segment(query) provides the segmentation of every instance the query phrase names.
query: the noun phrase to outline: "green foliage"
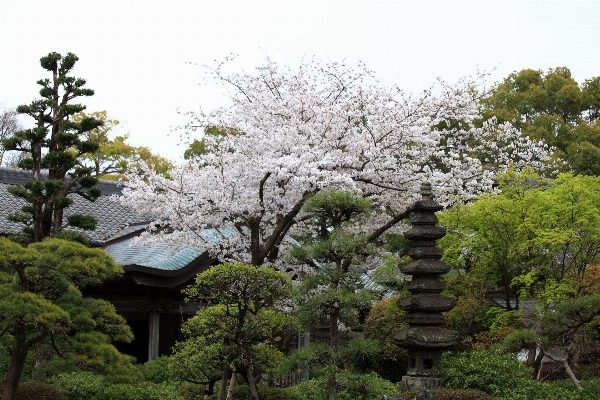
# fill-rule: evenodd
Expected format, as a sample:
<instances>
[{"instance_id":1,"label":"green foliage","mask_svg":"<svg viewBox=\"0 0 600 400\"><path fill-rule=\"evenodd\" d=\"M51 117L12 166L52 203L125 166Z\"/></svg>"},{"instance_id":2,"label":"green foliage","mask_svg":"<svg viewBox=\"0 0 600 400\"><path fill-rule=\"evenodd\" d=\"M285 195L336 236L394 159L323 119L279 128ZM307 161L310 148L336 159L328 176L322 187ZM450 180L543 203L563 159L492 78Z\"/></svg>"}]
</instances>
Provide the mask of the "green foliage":
<instances>
[{"instance_id":1,"label":"green foliage","mask_svg":"<svg viewBox=\"0 0 600 400\"><path fill-rule=\"evenodd\" d=\"M398 308L397 301L401 295L392 297L381 300L373 305L365 321L364 328L365 337L374 340L381 350L380 354L376 354L371 363L369 364L363 362L356 364L354 368L360 367L362 371L372 370L385 379L395 382L399 381L406 372L404 365L404 361L406 358L406 350L397 346L391 339L393 330L401 328L407 324L403 321L405 312Z\"/></svg>"},{"instance_id":2,"label":"green foliage","mask_svg":"<svg viewBox=\"0 0 600 400\"><path fill-rule=\"evenodd\" d=\"M101 299L83 298L81 292L84 287L120 275L122 270L103 249L93 249L76 242L52 238L24 247L4 238L0 238L1 257L0 268L7 272L0 273L0 333L0 352L11 352L13 359L19 354L27 354L35 348L36 359L47 361L38 365L34 371L35 376L46 377L61 371L85 370L100 373L115 381L135 381L142 375L134 368L129 357L122 355L109 343L114 340L130 342L133 336L124 319L117 314L113 305ZM28 361L24 358L16 358L16 368L23 368Z\"/></svg>"},{"instance_id":3,"label":"green foliage","mask_svg":"<svg viewBox=\"0 0 600 400\"><path fill-rule=\"evenodd\" d=\"M145 162L148 167L157 173L167 176L172 166L170 161L154 153L147 147L136 147L127 143L130 134L113 135L113 131L119 126L120 122L109 118L106 111L97 111L89 114L84 112L76 114L73 119L76 123L91 117L102 122L104 124L85 133L85 138L96 146L95 150L81 156L81 164L91 168L95 177L106 180L114 180L123 179L128 169L140 171L140 162Z\"/></svg>"},{"instance_id":4,"label":"green foliage","mask_svg":"<svg viewBox=\"0 0 600 400\"><path fill-rule=\"evenodd\" d=\"M391 396L399 396L399 390L397 385L381 378L376 373L364 374L358 374L347 371L341 371L336 375L337 387L337 392L333 400L380 400L384 395ZM314 378L303 382L296 386L292 387L290 391L296 395L299 400L324 400L329 399L327 390L328 376L318 378Z\"/></svg>"},{"instance_id":5,"label":"green foliage","mask_svg":"<svg viewBox=\"0 0 600 400\"><path fill-rule=\"evenodd\" d=\"M507 298L518 292L521 297L534 294L549 304L580 292L586 267L600 262L600 193L596 189L600 184L597 177L577 176L562 174L552 181L542 179L533 170L526 170L520 173L510 171L499 178L499 194L484 195L478 200L468 205L457 205L440 216L449 234L440 242L447 251L445 260L457 268L464 268L472 276L480 277L490 289L501 288ZM513 308L507 300L505 308Z\"/></svg>"},{"instance_id":6,"label":"green foliage","mask_svg":"<svg viewBox=\"0 0 600 400\"><path fill-rule=\"evenodd\" d=\"M518 329L508 334L504 339L502 346L504 350L512 352L517 353L524 349L532 348L536 347L537 343L540 339L540 335L533 331L529 329Z\"/></svg>"},{"instance_id":7,"label":"green foliage","mask_svg":"<svg viewBox=\"0 0 600 400\"><path fill-rule=\"evenodd\" d=\"M204 131L204 137L200 140L194 140L184 152L184 160L190 160L201 161L203 156L207 155L206 142L207 140L214 141L219 148L222 144L224 145L226 140L229 135L238 135L239 133L234 130L216 126L207 126Z\"/></svg>"},{"instance_id":8,"label":"green foliage","mask_svg":"<svg viewBox=\"0 0 600 400\"><path fill-rule=\"evenodd\" d=\"M26 382L21 382L15 394L14 400L65 400L65 396L56 388L49 384L37 381L28 381Z\"/></svg>"},{"instance_id":9,"label":"green foliage","mask_svg":"<svg viewBox=\"0 0 600 400\"><path fill-rule=\"evenodd\" d=\"M50 379L50 382L60 390L64 395L66 400L176 400L183 399L178 394L181 387L170 385L158 385L143 383L135 384L110 383L100 376L85 372L78 373L61 374Z\"/></svg>"},{"instance_id":10,"label":"green foliage","mask_svg":"<svg viewBox=\"0 0 600 400\"><path fill-rule=\"evenodd\" d=\"M79 163L84 156L97 150L98 145L85 137L86 133L101 126L103 121L87 116L77 121L72 117L85 109L84 105L71 103L74 98L92 96L93 90L85 88L86 80L69 75L79 57L69 52L65 57L57 53L51 53L40 59L41 66L51 73L51 79L42 79L37 82L41 87L40 94L42 98L27 105L17 106L17 112L32 117L36 124L35 128L15 132L11 137L2 140L2 144L5 149L21 152L25 157L19 162L19 167L32 171L32 181L8 189L11 194L23 200L26 204L20 211L9 216L10 220L26 224L22 232L32 240L39 242L46 237L63 229L63 211L73 203L66 195L76 192L92 202L102 194L96 186L97 178L92 176L92 170ZM71 217L69 222L72 226L84 229L95 229L95 222L90 216ZM40 173L42 169L48 169L48 179L42 181Z\"/></svg>"},{"instance_id":11,"label":"green foliage","mask_svg":"<svg viewBox=\"0 0 600 400\"><path fill-rule=\"evenodd\" d=\"M298 330L296 318L274 309L274 306L292 297L295 291L290 279L286 275L267 267L253 266L237 263L225 263L213 267L197 276L195 284L183 290L191 299L200 299L213 305L199 311L196 315L185 322L181 329L188 340L176 344L170 365L174 375L180 379L197 384L212 384L221 378L224 369L234 366L240 371L245 371L246 380L251 379L248 375L273 372L283 357L282 349L277 347L283 337L287 337Z\"/></svg>"},{"instance_id":12,"label":"green foliage","mask_svg":"<svg viewBox=\"0 0 600 400\"><path fill-rule=\"evenodd\" d=\"M512 73L494 88L491 96L482 101L482 113L485 121L494 118L499 123L509 122L529 136L535 139L542 139L548 144L556 148L556 156L565 159L576 174L598 175L600 171L598 160L600 156L600 132L599 115L600 98L599 77L586 80L581 86L572 78L569 70L564 66L544 72L528 69Z\"/></svg>"},{"instance_id":13,"label":"green foliage","mask_svg":"<svg viewBox=\"0 0 600 400\"><path fill-rule=\"evenodd\" d=\"M164 382L168 382L173 380L173 374L171 370L171 365L172 361L170 356L161 356L153 360L140 365L138 367L146 381L151 382L157 384Z\"/></svg>"},{"instance_id":14,"label":"green foliage","mask_svg":"<svg viewBox=\"0 0 600 400\"><path fill-rule=\"evenodd\" d=\"M430 391L433 399L438 400L496 400L496 398L485 393L478 391L474 390L452 389L435 389ZM414 399L420 393L417 391L413 391L409 392L403 392L402 394L403 398L410 399Z\"/></svg>"},{"instance_id":15,"label":"green foliage","mask_svg":"<svg viewBox=\"0 0 600 400\"><path fill-rule=\"evenodd\" d=\"M584 389L583 393L576 389L571 381L553 382L554 383L536 381L531 378L531 369L516 359L515 354L509 354L498 351L471 351L460 353L447 352L442 359L442 374L446 379L446 387L456 389L468 389L481 391L502 400L535 400L558 399L572 400L600 398L599 392L600 380L582 381Z\"/></svg>"},{"instance_id":16,"label":"green foliage","mask_svg":"<svg viewBox=\"0 0 600 400\"><path fill-rule=\"evenodd\" d=\"M294 388L275 388L266 386L258 385L257 388L258 395L260 400L301 400L295 392ZM235 387L233 395L230 399L234 400L254 400L248 385L240 385ZM199 399L202 397L196 397ZM215 396L210 398L216 398Z\"/></svg>"},{"instance_id":17,"label":"green foliage","mask_svg":"<svg viewBox=\"0 0 600 400\"><path fill-rule=\"evenodd\" d=\"M446 387L456 389L469 389L481 391L496 397L501 397L507 388L513 388L523 383L531 380L531 370L518 360L514 354L506 354L499 351L474 351L460 353L452 352L445 352L442 359L441 372L446 381Z\"/></svg>"}]
</instances>

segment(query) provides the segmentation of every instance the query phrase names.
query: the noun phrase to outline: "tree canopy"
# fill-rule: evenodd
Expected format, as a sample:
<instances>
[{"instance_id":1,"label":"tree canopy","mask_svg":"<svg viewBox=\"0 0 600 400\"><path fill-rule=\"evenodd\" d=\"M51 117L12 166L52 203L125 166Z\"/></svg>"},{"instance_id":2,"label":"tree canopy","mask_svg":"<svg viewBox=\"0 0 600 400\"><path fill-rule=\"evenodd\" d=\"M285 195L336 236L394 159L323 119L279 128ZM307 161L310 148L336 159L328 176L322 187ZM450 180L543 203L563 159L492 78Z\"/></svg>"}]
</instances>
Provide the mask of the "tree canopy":
<instances>
[{"instance_id":1,"label":"tree canopy","mask_svg":"<svg viewBox=\"0 0 600 400\"><path fill-rule=\"evenodd\" d=\"M336 188L358 193L370 199L375 206L372 218L362 228L370 241L381 240L385 232L403 230L398 224L406 215L407 208L414 201L421 181L432 181L441 202L453 196L469 197L493 187L494 170L504 168L514 160L519 166L544 160L547 155L542 145L521 137L510 125L474 127L474 122L478 117L478 102L482 94L477 89L478 77L464 79L454 86L442 82L435 91L429 91L418 97L407 96L399 87L383 85L364 64L323 63L313 60L304 62L296 71L268 60L251 74L225 74L220 65L209 71L213 79L230 88L231 106L206 115L198 113L190 123L190 131L195 126L216 126L238 134L232 135L204 135L204 153L199 159L172 170L170 180L149 171L144 178L129 176L122 203L158 216L157 225L167 221L174 230L169 239L218 253L221 257L244 261L255 265L280 263L280 254L289 246L283 238L297 233L306 217L300 211L307 197L324 189ZM196 233L206 227L234 230L239 234L223 233L223 238L217 243ZM500 147L502 142L510 142L512 146Z\"/></svg>"},{"instance_id":2,"label":"tree canopy","mask_svg":"<svg viewBox=\"0 0 600 400\"><path fill-rule=\"evenodd\" d=\"M87 140L98 145L98 149L93 152L84 154L80 159L80 164L93 168L93 175L99 179L110 180L123 179L127 170L140 170L140 163L143 162L156 173L167 176L172 166L171 162L165 158L152 152L149 148L144 146L136 147L128 143L129 134L115 135L113 131L121 122L109 118L106 111L99 111L88 114L83 112L77 114L72 118L77 123L87 118L92 117L103 122L101 126L85 133Z\"/></svg>"},{"instance_id":3,"label":"tree canopy","mask_svg":"<svg viewBox=\"0 0 600 400\"><path fill-rule=\"evenodd\" d=\"M129 341L134 337L124 319L116 313L114 306L102 299L82 298L81 290L85 287L122 274L122 269L116 265L110 256L101 249L93 249L76 242L52 238L24 247L5 238L0 237L0 317L0 351L10 353L10 362L2 393L1 400L11 400L21 375L27 354L35 345L37 353L46 354L48 360L54 356L66 357L74 368L118 375L125 369L131 369L130 361L109 344L112 340Z\"/></svg>"},{"instance_id":4,"label":"tree canopy","mask_svg":"<svg viewBox=\"0 0 600 400\"><path fill-rule=\"evenodd\" d=\"M525 69L511 74L493 88L491 96L482 100L482 112L483 120L488 120L493 117L500 123L509 122L526 135L534 139L542 139L556 149L555 157L564 159L575 173L590 175L600 175L600 76L585 80L580 86L572 77L570 70L564 66L548 70L545 74L540 70Z\"/></svg>"},{"instance_id":5,"label":"tree canopy","mask_svg":"<svg viewBox=\"0 0 600 400\"><path fill-rule=\"evenodd\" d=\"M212 385L220 373L222 381L220 400L225 398L225 385L232 366L242 373L256 399L255 376L273 370L284 355L276 345L276 337L282 342L282 337L296 329L295 318L273 308L293 296L294 290L290 278L272 268L246 265L241 263L226 263L212 267L197 276L195 283L184 290L190 299L207 301L210 306L201 310L181 327L188 340L177 344L175 358L184 363L176 368L178 375L189 381ZM181 369L183 364L190 369L186 372Z\"/></svg>"}]
</instances>

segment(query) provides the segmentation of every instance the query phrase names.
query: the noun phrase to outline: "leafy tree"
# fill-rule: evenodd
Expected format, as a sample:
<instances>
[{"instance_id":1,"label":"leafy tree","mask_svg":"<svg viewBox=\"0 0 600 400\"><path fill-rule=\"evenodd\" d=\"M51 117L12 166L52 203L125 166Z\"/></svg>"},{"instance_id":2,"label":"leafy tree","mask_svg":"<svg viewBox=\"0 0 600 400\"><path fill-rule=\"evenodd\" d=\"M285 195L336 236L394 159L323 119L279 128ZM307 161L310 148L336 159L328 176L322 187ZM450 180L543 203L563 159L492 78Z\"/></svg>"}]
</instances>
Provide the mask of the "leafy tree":
<instances>
[{"instance_id":1,"label":"leafy tree","mask_svg":"<svg viewBox=\"0 0 600 400\"><path fill-rule=\"evenodd\" d=\"M251 266L239 263L226 263L212 267L197 276L195 284L183 290L191 299L203 299L212 305L200 311L185 323L182 329L189 340L176 346L175 361L186 355L195 354L194 363L187 362L194 372L199 383L210 384L214 383L214 374L220 368L222 380L219 400L224 400L226 384L232 366L244 376L255 399L258 399L255 384L255 374L272 370L283 356L282 352L274 345L275 339L296 328L294 318L272 308L292 296L294 289L288 277L270 268Z\"/></svg>"},{"instance_id":2,"label":"leafy tree","mask_svg":"<svg viewBox=\"0 0 600 400\"><path fill-rule=\"evenodd\" d=\"M511 74L493 88L491 97L482 100L483 120L495 119L499 123L509 122L519 129L526 135L536 139L542 139L547 143L556 148L556 156L565 160L574 172L589 175L600 175L600 122L600 77L588 79L581 86L572 78L569 69L565 67L558 67L545 73L540 70L525 69Z\"/></svg>"},{"instance_id":3,"label":"leafy tree","mask_svg":"<svg viewBox=\"0 0 600 400\"><path fill-rule=\"evenodd\" d=\"M213 141L217 143L221 142L226 139L230 135L236 135L238 132L215 126L209 126L204 129L204 136L201 140L196 139L191 142L184 153L184 160L192 160L201 161L209 152L209 147L208 142Z\"/></svg>"},{"instance_id":4,"label":"leafy tree","mask_svg":"<svg viewBox=\"0 0 600 400\"><path fill-rule=\"evenodd\" d=\"M90 117L103 121L103 125L85 133L86 140L98 145L97 150L82 156L79 160L80 165L93 168L93 175L99 179L114 180L124 178L124 174L130 169L140 171L140 162L145 162L147 166L157 173L168 177L168 172L172 167L170 161L152 152L146 146L136 147L127 143L129 136L128 134L113 136L113 130L121 123L117 120L109 119L106 111L99 111L89 114L82 112L77 114L72 118L76 123Z\"/></svg>"},{"instance_id":5,"label":"leafy tree","mask_svg":"<svg viewBox=\"0 0 600 400\"><path fill-rule=\"evenodd\" d=\"M12 137L14 133L21 129L20 124L18 120L16 111L8 109L0 109L0 165L2 164L4 156L6 150L1 142L5 139Z\"/></svg>"},{"instance_id":6,"label":"leafy tree","mask_svg":"<svg viewBox=\"0 0 600 400\"><path fill-rule=\"evenodd\" d=\"M457 268L466 268L469 273L485 280L489 289L500 288L504 293L506 310L520 307L518 293L525 295L532 292L536 287L544 287L550 293L581 292L584 273L587 267L600 262L600 196L596 189L600 183L597 177L562 174L552 181L541 179L532 169L519 174L512 171L500 177L499 186L501 193L483 196L477 201L467 205L457 205L442 215L449 233L442 241L447 249L446 259Z\"/></svg>"},{"instance_id":7,"label":"leafy tree","mask_svg":"<svg viewBox=\"0 0 600 400\"><path fill-rule=\"evenodd\" d=\"M63 211L74 201L66 195L75 193L91 201L97 199L102 192L96 187L97 179L92 176L92 169L78 166L78 159L84 155L97 150L97 144L85 139L85 133L101 126L103 122L93 117L86 117L75 123L73 116L86 108L80 104L73 104L72 100L78 97L93 96L93 90L85 88L86 80L69 75L79 57L69 52L64 58L59 53L51 53L39 59L41 66L52 74L51 78L42 79L37 82L42 88L40 92L42 99L34 100L31 104L18 106L17 113L28 115L36 121L36 127L31 129L16 131L13 136L2 141L5 149L18 151L28 155L18 164L22 168L31 170L33 180L24 185L15 186L8 189L10 193L24 200L27 204L20 213L13 214L9 217L12 221L26 223L24 233L38 242L44 238L63 229ZM68 225L85 229L95 229L96 221L92 217L79 214L74 214L68 217ZM48 178L44 181L41 174L43 168L48 170Z\"/></svg>"},{"instance_id":8,"label":"leafy tree","mask_svg":"<svg viewBox=\"0 0 600 400\"><path fill-rule=\"evenodd\" d=\"M520 167L529 163L537 164L546 157L546 149L523 137L509 125L475 127L481 93L477 88L478 80L466 79L453 86L441 83L438 91L410 97L396 86L384 86L361 62L354 66L306 61L296 71L268 60L253 73L225 75L220 65L208 71L212 78L230 88L231 106L207 115L191 115L188 134L198 126L214 126L237 134L203 136L202 157L172 170L170 180L150 171L143 177L130 176L126 185L129 189L121 201L134 208L152 213L161 221L168 220L174 231L171 237L191 246L206 249L222 257L257 265L279 265L289 245L283 238L300 234L307 220L300 216L302 205L312 194L329 189L341 189L360 193L377 204L368 223L360 227L370 243L386 239L385 233L402 233L403 227L398 225L405 217L418 192L420 182L428 180L435 184L437 198L447 202L453 196L471 197L492 187L495 169L503 169L518 158ZM227 235L217 243L193 233L207 226L236 230L239 234ZM148 241L164 239L145 235ZM504 142L511 143L512 147L498 146ZM479 160L483 153L487 161Z\"/></svg>"},{"instance_id":9,"label":"leafy tree","mask_svg":"<svg viewBox=\"0 0 600 400\"><path fill-rule=\"evenodd\" d=\"M24 366L27 354L33 349L66 358L78 368L116 376L133 369L128 359L121 355L109 344L111 340L129 341L133 338L130 330L111 304L103 300L82 297L81 290L85 287L122 274L122 269L116 265L110 256L101 249L93 249L79 243L53 238L24 247L5 238L0 238L0 333L0 350L10 352L10 362L1 396L1 400L12 400Z\"/></svg>"},{"instance_id":10,"label":"leafy tree","mask_svg":"<svg viewBox=\"0 0 600 400\"><path fill-rule=\"evenodd\" d=\"M538 303L536 308L525 317L525 328L509 333L504 340L503 347L508 350L517 351L528 349L529 355L527 364L534 367L534 377L537 376L542 360L545 356L562 364L578 389L583 390L581 384L572 371L569 364L574 356L575 344L577 340L576 336L582 327L588 323L600 313L600 294L595 293L572 298L555 298L551 304Z\"/></svg>"},{"instance_id":11,"label":"leafy tree","mask_svg":"<svg viewBox=\"0 0 600 400\"><path fill-rule=\"evenodd\" d=\"M314 231L305 237L302 245L293 247L289 254L299 262L311 266L313 270L304 276L300 289L302 300L299 311L300 321L306 326L312 327L326 323L329 329L329 346L325 354L320 344L313 345L312 349L321 355L313 358L325 363L329 371L328 392L329 398L335 398L337 389L336 374L341 365L347 361L353 346L350 342L345 348L341 347L340 326L352 327L359 322L359 318L369 310L376 295L373 291L365 288L359 272L350 269L375 253L374 246L370 245L366 235L351 233L352 226L362 223L371 210L370 202L349 192L333 191L325 191L314 195L304 202L303 210L311 219L314 225Z\"/></svg>"}]
</instances>

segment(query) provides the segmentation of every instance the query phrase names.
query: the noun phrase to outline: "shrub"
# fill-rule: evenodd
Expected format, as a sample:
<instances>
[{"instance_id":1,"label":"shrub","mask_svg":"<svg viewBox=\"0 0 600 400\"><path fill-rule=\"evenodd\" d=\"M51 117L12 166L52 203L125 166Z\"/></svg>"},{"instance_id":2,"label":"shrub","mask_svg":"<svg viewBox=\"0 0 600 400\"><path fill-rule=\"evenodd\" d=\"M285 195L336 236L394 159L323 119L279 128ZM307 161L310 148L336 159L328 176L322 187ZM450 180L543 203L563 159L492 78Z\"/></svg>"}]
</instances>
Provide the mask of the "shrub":
<instances>
[{"instance_id":1,"label":"shrub","mask_svg":"<svg viewBox=\"0 0 600 400\"><path fill-rule=\"evenodd\" d=\"M364 374L358 374L347 371L337 373L338 390L336 400L378 400L385 395L392 396L397 396L399 392L398 386L396 384L381 378L376 373ZM292 393L296 395L299 400L327 400L327 376L323 376L305 381L296 386L289 388Z\"/></svg>"},{"instance_id":2,"label":"shrub","mask_svg":"<svg viewBox=\"0 0 600 400\"><path fill-rule=\"evenodd\" d=\"M496 398L482 392L474 390L450 389L437 389L435 390L431 390L432 398L436 400L496 400ZM402 397L406 399L414 399L418 394L417 390L413 392L403 392Z\"/></svg>"},{"instance_id":3,"label":"shrub","mask_svg":"<svg viewBox=\"0 0 600 400\"><path fill-rule=\"evenodd\" d=\"M51 378L50 380L65 396L66 400L173 400L182 399L178 393L180 387L172 385L170 386L162 384L158 385L146 383L140 384L116 384L106 381L104 377L85 372L79 373L61 374Z\"/></svg>"},{"instance_id":4,"label":"shrub","mask_svg":"<svg viewBox=\"0 0 600 400\"><path fill-rule=\"evenodd\" d=\"M493 351L478 351L474 351L458 353L454 352L446 352L442 359L441 372L446 381L447 388L458 389L468 389L477 390L497 397L501 395L507 387L516 387L524 381L531 380L532 370L516 359L516 355Z\"/></svg>"},{"instance_id":5,"label":"shrub","mask_svg":"<svg viewBox=\"0 0 600 400\"><path fill-rule=\"evenodd\" d=\"M539 382L531 378L531 369L518 361L514 355L495 351L472 351L460 353L445 353L442 362L441 370L448 388L477 390L496 397L501 400L536 400L559 399L563 400L600 399L600 380L591 380L582 382L585 389L582 393L574 387L573 382L569 380L558 382Z\"/></svg>"},{"instance_id":6,"label":"shrub","mask_svg":"<svg viewBox=\"0 0 600 400\"><path fill-rule=\"evenodd\" d=\"M37 381L20 382L15 395L14 400L65 400L65 396L56 388L52 385Z\"/></svg>"},{"instance_id":7,"label":"shrub","mask_svg":"<svg viewBox=\"0 0 600 400\"><path fill-rule=\"evenodd\" d=\"M257 390L258 396L260 400L302 400L298 396L293 388L277 388L258 385ZM248 386L246 385L236 385L232 398L234 400L254 400ZM217 395L214 395L209 398L217 398ZM202 397L198 397L199 400Z\"/></svg>"},{"instance_id":8,"label":"shrub","mask_svg":"<svg viewBox=\"0 0 600 400\"><path fill-rule=\"evenodd\" d=\"M184 387L179 391L179 395L186 400L198 400L203 399L205 389L203 385L191 384Z\"/></svg>"},{"instance_id":9,"label":"shrub","mask_svg":"<svg viewBox=\"0 0 600 400\"><path fill-rule=\"evenodd\" d=\"M140 365L138 367L144 377L148 382L152 382L156 384L173 380L170 365L170 357L166 356L161 356L153 360Z\"/></svg>"}]
</instances>

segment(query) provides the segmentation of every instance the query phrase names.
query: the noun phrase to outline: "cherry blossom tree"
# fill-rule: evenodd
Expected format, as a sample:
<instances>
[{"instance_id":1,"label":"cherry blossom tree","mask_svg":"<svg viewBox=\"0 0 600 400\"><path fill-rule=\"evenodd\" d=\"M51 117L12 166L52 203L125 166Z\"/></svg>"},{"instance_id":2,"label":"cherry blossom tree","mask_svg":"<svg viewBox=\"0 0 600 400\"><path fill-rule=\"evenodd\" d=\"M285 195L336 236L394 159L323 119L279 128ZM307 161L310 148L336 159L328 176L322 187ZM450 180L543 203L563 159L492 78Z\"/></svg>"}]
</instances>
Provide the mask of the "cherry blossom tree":
<instances>
[{"instance_id":1,"label":"cherry blossom tree","mask_svg":"<svg viewBox=\"0 0 600 400\"><path fill-rule=\"evenodd\" d=\"M486 94L480 89L484 75L465 78L453 86L439 80L434 87L418 96L408 95L397 86L384 84L362 63L351 65L335 62L304 61L297 70L268 59L251 73L225 73L226 60L213 68L207 68L209 78L223 84L230 96L231 105L208 113L190 113L190 123L181 129L191 135L198 127L219 126L221 134L203 136L204 154L190 162L172 170L168 179L149 170L144 176L129 174L120 202L156 216L152 229L141 241L170 241L208 250L224 259L238 260L256 265L280 263L287 244L286 237L293 235L310 217L300 211L308 196L325 189L347 190L367 198L375 205L370 221L359 228L373 241L383 240L384 233L401 233L405 227L400 223L418 194L420 184L425 180L433 183L437 201L450 202L455 197L472 197L483 191L491 191L495 172L509 166L540 165L548 156L548 148L523 136L509 124L484 123L480 129L473 122L480 117L477 103ZM206 228L220 235L220 240L209 237ZM158 228L168 224L169 231Z\"/></svg>"}]
</instances>

